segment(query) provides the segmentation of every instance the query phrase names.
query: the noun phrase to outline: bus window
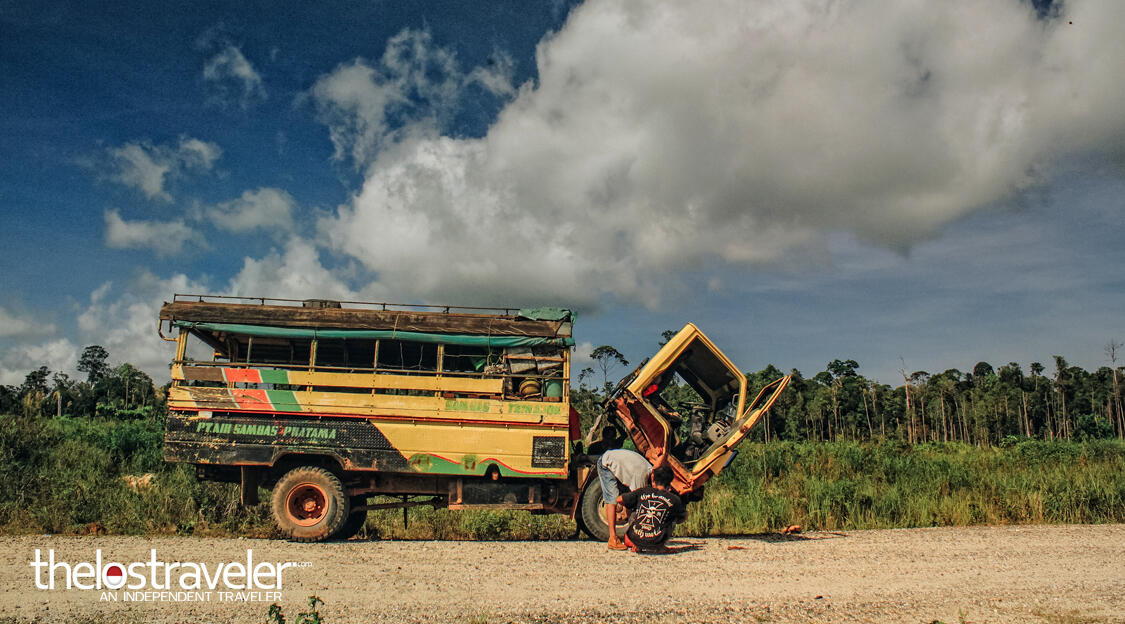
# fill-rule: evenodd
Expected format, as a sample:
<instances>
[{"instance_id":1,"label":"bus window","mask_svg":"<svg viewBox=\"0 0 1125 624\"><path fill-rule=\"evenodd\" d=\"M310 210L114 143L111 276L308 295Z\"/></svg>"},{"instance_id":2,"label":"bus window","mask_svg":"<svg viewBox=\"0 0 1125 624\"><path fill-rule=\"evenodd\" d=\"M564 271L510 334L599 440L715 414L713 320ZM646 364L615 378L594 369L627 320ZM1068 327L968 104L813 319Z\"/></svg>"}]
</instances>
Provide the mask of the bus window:
<instances>
[{"instance_id":1,"label":"bus window","mask_svg":"<svg viewBox=\"0 0 1125 624\"><path fill-rule=\"evenodd\" d=\"M371 370L374 364L375 350L375 341L363 339L317 339L316 367L336 368L354 370Z\"/></svg>"},{"instance_id":2,"label":"bus window","mask_svg":"<svg viewBox=\"0 0 1125 624\"><path fill-rule=\"evenodd\" d=\"M438 344L423 343L394 340L381 340L379 347L377 369L410 370L436 372Z\"/></svg>"},{"instance_id":3,"label":"bus window","mask_svg":"<svg viewBox=\"0 0 1125 624\"><path fill-rule=\"evenodd\" d=\"M247 357L250 364L292 366L305 366L309 363L311 341L298 339L273 339L258 337L254 338L252 344L247 344L245 337L240 337L239 350L245 362Z\"/></svg>"},{"instance_id":4,"label":"bus window","mask_svg":"<svg viewBox=\"0 0 1125 624\"><path fill-rule=\"evenodd\" d=\"M443 372L484 373L487 366L491 363L499 362L499 353L490 352L487 347L475 347L456 345L445 345L443 359Z\"/></svg>"}]
</instances>

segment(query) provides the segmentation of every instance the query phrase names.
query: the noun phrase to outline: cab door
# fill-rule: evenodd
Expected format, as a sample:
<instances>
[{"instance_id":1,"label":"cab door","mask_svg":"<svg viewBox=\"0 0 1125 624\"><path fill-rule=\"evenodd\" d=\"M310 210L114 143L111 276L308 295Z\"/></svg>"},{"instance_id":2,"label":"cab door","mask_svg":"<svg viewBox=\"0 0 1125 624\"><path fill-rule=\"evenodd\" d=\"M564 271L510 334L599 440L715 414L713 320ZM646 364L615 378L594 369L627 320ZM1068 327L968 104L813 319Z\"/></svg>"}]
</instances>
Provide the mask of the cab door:
<instances>
[{"instance_id":1,"label":"cab door","mask_svg":"<svg viewBox=\"0 0 1125 624\"><path fill-rule=\"evenodd\" d=\"M743 411L738 421L731 426L727 434L712 444L691 467L693 481L699 481L709 475L717 475L733 458L735 453L733 449L744 439L761 417L774 403L791 380L791 375L786 375L764 387Z\"/></svg>"},{"instance_id":2,"label":"cab door","mask_svg":"<svg viewBox=\"0 0 1125 624\"><path fill-rule=\"evenodd\" d=\"M615 400L618 415L625 424L638 449L652 462L670 464L677 476L676 490L692 490L720 471L732 457L733 448L743 440L758 420L775 401L790 380L788 376L769 384L749 405L746 401L747 385L745 374L697 327L690 322L640 368ZM674 380L685 383L700 397L703 416L676 413L661 398L660 391ZM685 420L698 417L706 419L707 437L694 440L682 440ZM695 443L690 457L684 455L682 448Z\"/></svg>"}]
</instances>

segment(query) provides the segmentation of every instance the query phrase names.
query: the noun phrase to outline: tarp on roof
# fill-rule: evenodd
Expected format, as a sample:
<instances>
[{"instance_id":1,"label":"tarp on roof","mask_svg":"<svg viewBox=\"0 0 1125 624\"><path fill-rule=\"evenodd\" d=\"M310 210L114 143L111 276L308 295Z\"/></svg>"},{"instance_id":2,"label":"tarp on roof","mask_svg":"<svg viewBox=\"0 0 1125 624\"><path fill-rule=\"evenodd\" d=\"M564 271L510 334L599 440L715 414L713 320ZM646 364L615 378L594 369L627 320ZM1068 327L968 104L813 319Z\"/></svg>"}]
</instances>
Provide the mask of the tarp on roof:
<instances>
[{"instance_id":1,"label":"tarp on roof","mask_svg":"<svg viewBox=\"0 0 1125 624\"><path fill-rule=\"evenodd\" d=\"M174 325L184 329L226 333L262 337L310 339L320 338L329 339L390 339L415 342L485 347L520 347L545 346L569 347L574 345L573 338L554 338L540 337L443 334L387 330L359 330L296 328L240 324L175 321Z\"/></svg>"},{"instance_id":2,"label":"tarp on roof","mask_svg":"<svg viewBox=\"0 0 1125 624\"><path fill-rule=\"evenodd\" d=\"M571 310L557 307L540 307L536 308L524 308L519 310L518 317L532 320L555 321L574 321L576 316Z\"/></svg>"}]
</instances>

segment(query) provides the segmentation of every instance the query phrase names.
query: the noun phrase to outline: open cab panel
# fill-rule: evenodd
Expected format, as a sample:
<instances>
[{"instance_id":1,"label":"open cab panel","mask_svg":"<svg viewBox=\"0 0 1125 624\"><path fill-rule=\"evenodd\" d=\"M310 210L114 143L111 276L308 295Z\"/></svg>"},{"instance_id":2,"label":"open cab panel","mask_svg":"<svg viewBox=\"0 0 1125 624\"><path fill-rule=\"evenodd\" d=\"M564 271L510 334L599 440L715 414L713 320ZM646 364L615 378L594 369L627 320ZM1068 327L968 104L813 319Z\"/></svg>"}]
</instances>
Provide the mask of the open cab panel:
<instances>
[{"instance_id":1,"label":"open cab panel","mask_svg":"<svg viewBox=\"0 0 1125 624\"><path fill-rule=\"evenodd\" d=\"M726 467L736 454L735 448L748 434L760 418L773 404L790 381L789 375L767 384L752 400L747 401L747 382L745 376L701 330L689 323L621 385L610 406L611 415L618 418L639 451L655 466L665 462L675 473L674 489L693 500L701 496L703 484ZM685 385L694 392L693 402L676 410L664 396L672 389L682 392Z\"/></svg>"}]
</instances>

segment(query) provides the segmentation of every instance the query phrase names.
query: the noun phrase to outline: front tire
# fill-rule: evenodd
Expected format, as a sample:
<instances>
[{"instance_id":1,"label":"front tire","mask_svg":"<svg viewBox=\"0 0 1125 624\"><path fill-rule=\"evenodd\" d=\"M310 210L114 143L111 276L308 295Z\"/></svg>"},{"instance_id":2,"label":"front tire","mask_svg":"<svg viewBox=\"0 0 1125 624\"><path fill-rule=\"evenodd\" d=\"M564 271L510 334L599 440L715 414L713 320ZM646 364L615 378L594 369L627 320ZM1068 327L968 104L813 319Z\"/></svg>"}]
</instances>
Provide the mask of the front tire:
<instances>
[{"instance_id":1,"label":"front tire","mask_svg":"<svg viewBox=\"0 0 1125 624\"><path fill-rule=\"evenodd\" d=\"M342 528L349 516L350 502L338 477L322 467L301 466L289 471L278 482L274 489L271 504L273 514L281 531L295 541L304 542L316 542L326 540Z\"/></svg>"},{"instance_id":2,"label":"front tire","mask_svg":"<svg viewBox=\"0 0 1125 624\"><path fill-rule=\"evenodd\" d=\"M605 520L604 503L601 484L599 480L594 478L583 492L580 505L580 526L590 537L598 541L608 542L609 528ZM617 537L622 537L625 532L625 522L619 522L616 527Z\"/></svg>"}]
</instances>

